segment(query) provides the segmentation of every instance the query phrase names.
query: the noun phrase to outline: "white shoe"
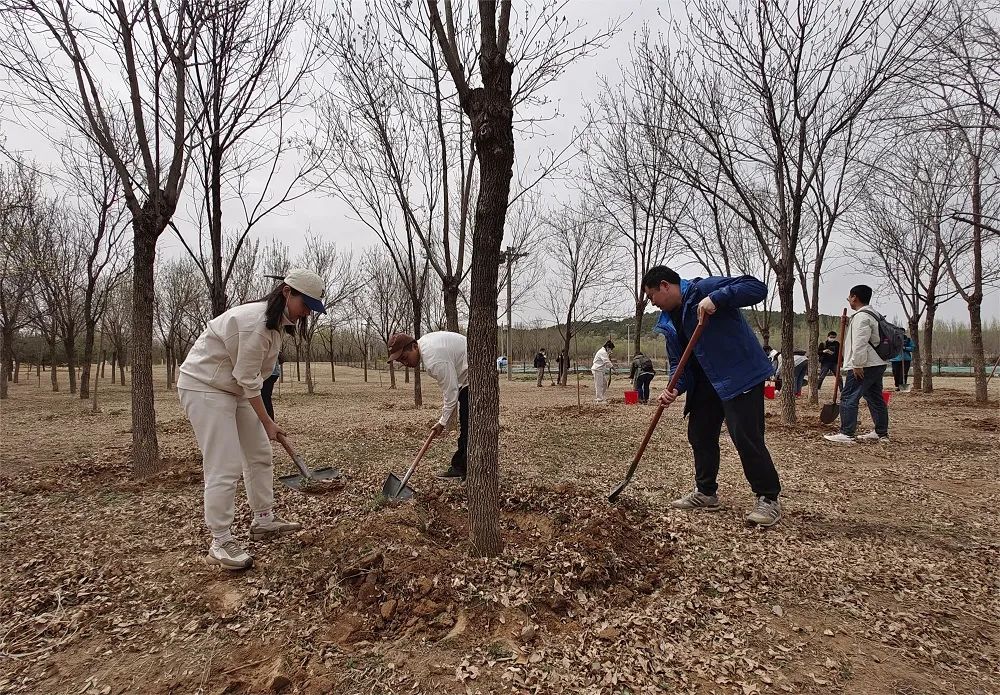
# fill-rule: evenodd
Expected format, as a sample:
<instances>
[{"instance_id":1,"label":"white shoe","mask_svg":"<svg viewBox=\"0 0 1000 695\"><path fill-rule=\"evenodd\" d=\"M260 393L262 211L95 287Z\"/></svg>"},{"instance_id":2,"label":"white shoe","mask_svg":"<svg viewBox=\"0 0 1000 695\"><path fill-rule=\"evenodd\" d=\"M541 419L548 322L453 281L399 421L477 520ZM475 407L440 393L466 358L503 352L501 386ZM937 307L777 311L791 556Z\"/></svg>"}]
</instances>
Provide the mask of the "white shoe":
<instances>
[{"instance_id":1,"label":"white shoe","mask_svg":"<svg viewBox=\"0 0 1000 695\"><path fill-rule=\"evenodd\" d=\"M837 433L835 434L830 434L824 435L824 439L833 443L851 445L855 444L855 439L842 433Z\"/></svg>"},{"instance_id":2,"label":"white shoe","mask_svg":"<svg viewBox=\"0 0 1000 695\"><path fill-rule=\"evenodd\" d=\"M860 442L878 441L880 438L876 431L872 431L864 435L858 436L855 439Z\"/></svg>"},{"instance_id":3,"label":"white shoe","mask_svg":"<svg viewBox=\"0 0 1000 695\"><path fill-rule=\"evenodd\" d=\"M782 518L782 512L781 505L779 500L769 501L765 496L760 496L754 508L746 518L747 525L767 528L776 524Z\"/></svg>"},{"instance_id":4,"label":"white shoe","mask_svg":"<svg viewBox=\"0 0 1000 695\"><path fill-rule=\"evenodd\" d=\"M220 566L227 570L234 571L251 568L254 559L247 553L245 549L234 540L230 540L218 546L213 544L210 548L205 560L207 564Z\"/></svg>"},{"instance_id":5,"label":"white shoe","mask_svg":"<svg viewBox=\"0 0 1000 695\"><path fill-rule=\"evenodd\" d=\"M254 520L251 525L250 530L251 540L260 540L275 536L294 532L299 530L303 527L300 523L287 521L277 516L273 516L269 521L262 521Z\"/></svg>"}]
</instances>

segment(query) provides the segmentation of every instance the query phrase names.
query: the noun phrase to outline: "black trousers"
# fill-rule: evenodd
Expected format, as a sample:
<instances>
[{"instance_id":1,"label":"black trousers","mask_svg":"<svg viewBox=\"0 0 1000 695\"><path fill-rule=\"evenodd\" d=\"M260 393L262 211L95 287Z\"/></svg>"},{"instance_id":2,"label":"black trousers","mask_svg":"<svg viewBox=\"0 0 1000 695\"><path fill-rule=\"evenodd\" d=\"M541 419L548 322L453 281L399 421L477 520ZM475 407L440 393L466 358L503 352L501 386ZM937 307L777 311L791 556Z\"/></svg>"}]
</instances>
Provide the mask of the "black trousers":
<instances>
[{"instance_id":1,"label":"black trousers","mask_svg":"<svg viewBox=\"0 0 1000 695\"><path fill-rule=\"evenodd\" d=\"M272 394L274 385L280 377L272 375L265 379L264 381L261 392L262 401L266 411L271 419L274 420L274 413L272 401Z\"/></svg>"},{"instance_id":2,"label":"black trousers","mask_svg":"<svg viewBox=\"0 0 1000 695\"><path fill-rule=\"evenodd\" d=\"M720 464L720 440L722 424L725 420L731 438L738 451L745 475L755 495L776 499L780 491L779 477L764 439L765 429L763 383L729 401L722 401L710 383L703 381L697 384L694 393L688 393L688 438L693 450L697 489L705 495L715 495L718 487L717 480Z\"/></svg>"},{"instance_id":3,"label":"black trousers","mask_svg":"<svg viewBox=\"0 0 1000 695\"><path fill-rule=\"evenodd\" d=\"M451 463L451 468L464 474L467 472L468 427L469 417L468 386L460 388L458 397L459 413L459 433L457 449L452 458Z\"/></svg>"},{"instance_id":4,"label":"black trousers","mask_svg":"<svg viewBox=\"0 0 1000 695\"><path fill-rule=\"evenodd\" d=\"M911 360L903 360L895 362L890 362L894 378L894 384L897 389L904 384L908 382L908 376L911 364Z\"/></svg>"}]
</instances>

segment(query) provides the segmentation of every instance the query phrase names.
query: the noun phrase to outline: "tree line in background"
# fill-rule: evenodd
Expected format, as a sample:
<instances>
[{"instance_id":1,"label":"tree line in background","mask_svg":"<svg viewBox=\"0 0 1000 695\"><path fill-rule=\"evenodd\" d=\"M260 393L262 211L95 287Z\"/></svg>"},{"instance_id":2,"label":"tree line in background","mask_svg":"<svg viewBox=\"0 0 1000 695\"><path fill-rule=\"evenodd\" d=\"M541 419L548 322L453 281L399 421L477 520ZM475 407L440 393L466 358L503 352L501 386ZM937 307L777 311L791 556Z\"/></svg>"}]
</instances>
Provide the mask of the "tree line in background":
<instances>
[{"instance_id":1,"label":"tree line in background","mask_svg":"<svg viewBox=\"0 0 1000 695\"><path fill-rule=\"evenodd\" d=\"M987 401L982 306L985 293L1000 282L1000 220L996 162L1000 127L997 0L690 1L682 15L636 32L619 75L605 76L578 130L556 130L561 112L546 92L573 62L603 50L622 22L591 28L565 19L566 0L544 0L514 13L510 2L335 2L324 15L310 0L162 0L158 2L0 1L4 96L54 139L62 162L45 169L9 151L0 171L1 395L6 397L19 335L36 335L54 363L60 351L69 366L69 391L88 398L95 355L109 351L132 370L132 468L140 476L160 468L151 378L154 345L162 346L170 378L205 322L234 304L262 296L291 264L308 266L326 279L329 314L312 318L306 339L295 346L311 393L312 366L347 336L358 351L395 331L462 330L469 334L472 427L469 485L473 543L480 552L497 553L498 386L494 366L502 296L508 313L530 305L552 317L560 347L570 352L589 321L618 313L624 296L634 307L634 352L649 334L640 277L652 265L684 259L688 274L755 274L773 289L768 301L748 312L763 340L781 348L789 381L797 339L793 305L805 305L808 350L820 342L822 277L848 268L870 274L901 302L915 348L915 387L931 391L938 306L955 296L967 303L977 402ZM314 234L294 259L281 240L265 241L257 231L266 218L316 193L341 201L378 241L355 256ZM158 259L156 245L166 232L181 242L185 256ZM515 156L515 145L534 139L545 143L533 157ZM568 182L568 193L557 197L544 193L553 177ZM791 391L782 394L782 419L796 421ZM414 377L414 401L421 403L419 372Z\"/></svg>"}]
</instances>

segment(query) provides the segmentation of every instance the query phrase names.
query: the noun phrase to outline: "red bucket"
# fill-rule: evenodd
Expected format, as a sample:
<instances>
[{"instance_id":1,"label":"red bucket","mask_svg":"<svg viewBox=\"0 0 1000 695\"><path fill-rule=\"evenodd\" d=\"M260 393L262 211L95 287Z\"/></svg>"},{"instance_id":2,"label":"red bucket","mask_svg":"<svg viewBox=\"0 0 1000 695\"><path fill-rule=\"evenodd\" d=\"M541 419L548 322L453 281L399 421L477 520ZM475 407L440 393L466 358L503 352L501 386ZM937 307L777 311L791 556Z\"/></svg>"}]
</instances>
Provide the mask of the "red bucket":
<instances>
[{"instance_id":1,"label":"red bucket","mask_svg":"<svg viewBox=\"0 0 1000 695\"><path fill-rule=\"evenodd\" d=\"M764 389L764 397L769 400L773 400L775 398L776 392L775 386L772 384L765 384Z\"/></svg>"},{"instance_id":2,"label":"red bucket","mask_svg":"<svg viewBox=\"0 0 1000 695\"><path fill-rule=\"evenodd\" d=\"M638 404L638 391L632 390L625 390L624 393L624 400L626 404Z\"/></svg>"},{"instance_id":3,"label":"red bucket","mask_svg":"<svg viewBox=\"0 0 1000 695\"><path fill-rule=\"evenodd\" d=\"M886 405L888 405L889 404L892 397L892 393L891 391L883 390L882 395L883 400Z\"/></svg>"}]
</instances>

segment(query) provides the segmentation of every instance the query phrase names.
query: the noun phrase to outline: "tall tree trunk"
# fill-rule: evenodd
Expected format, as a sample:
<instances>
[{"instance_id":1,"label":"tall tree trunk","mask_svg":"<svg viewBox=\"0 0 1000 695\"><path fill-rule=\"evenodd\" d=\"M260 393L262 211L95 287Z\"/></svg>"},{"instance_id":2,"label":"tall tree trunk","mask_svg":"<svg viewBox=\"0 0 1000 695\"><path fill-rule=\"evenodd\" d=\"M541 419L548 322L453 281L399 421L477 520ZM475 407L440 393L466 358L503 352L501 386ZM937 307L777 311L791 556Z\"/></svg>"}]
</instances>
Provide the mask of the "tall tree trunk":
<instances>
[{"instance_id":1,"label":"tall tree trunk","mask_svg":"<svg viewBox=\"0 0 1000 695\"><path fill-rule=\"evenodd\" d=\"M927 309L924 324L922 345L923 353L923 363L924 369L922 389L924 393L933 393L934 389L933 380L933 340L936 305L933 303L929 303Z\"/></svg>"},{"instance_id":2,"label":"tall tree trunk","mask_svg":"<svg viewBox=\"0 0 1000 695\"><path fill-rule=\"evenodd\" d=\"M420 298L416 291L411 288L411 303L413 311L413 339L419 339L421 335L421 320L422 308ZM414 404L418 408L422 406L421 371L419 365L413 371ZM409 375L409 370L406 374Z\"/></svg>"},{"instance_id":3,"label":"tall tree trunk","mask_svg":"<svg viewBox=\"0 0 1000 695\"><path fill-rule=\"evenodd\" d=\"M59 387L57 373L56 339L54 337L48 341L49 348L50 362L51 367L50 372L50 378L52 390L54 392L59 392Z\"/></svg>"},{"instance_id":4,"label":"tall tree trunk","mask_svg":"<svg viewBox=\"0 0 1000 695\"><path fill-rule=\"evenodd\" d=\"M212 281L210 289L213 317L218 316L226 311L226 296L222 266L222 199L221 199L223 155L218 127L212 129L210 152L210 184L211 214L209 229L212 254ZM217 89L213 97L213 108L217 108L221 93ZM212 116L214 122L218 123L219 115L217 110Z\"/></svg>"},{"instance_id":5,"label":"tall tree trunk","mask_svg":"<svg viewBox=\"0 0 1000 695\"><path fill-rule=\"evenodd\" d=\"M75 395L77 391L76 356L75 347L75 326L70 325L64 338L63 342L66 354L67 365L70 394Z\"/></svg>"},{"instance_id":6,"label":"tall tree trunk","mask_svg":"<svg viewBox=\"0 0 1000 695\"><path fill-rule=\"evenodd\" d=\"M778 293L781 316L781 341L780 352L782 356L782 367L781 374L782 384L780 404L783 424L796 424L796 407L794 381L794 305L793 298L795 286L794 277L781 282L779 275Z\"/></svg>"},{"instance_id":7,"label":"tall tree trunk","mask_svg":"<svg viewBox=\"0 0 1000 695\"><path fill-rule=\"evenodd\" d=\"M446 330L452 332L460 332L459 316L458 311L458 302L460 291L459 285L457 279L450 279L445 283L443 294L446 323Z\"/></svg>"},{"instance_id":8,"label":"tall tree trunk","mask_svg":"<svg viewBox=\"0 0 1000 695\"><path fill-rule=\"evenodd\" d=\"M99 378L106 378L106 366L108 357L106 351L102 351L101 358L100 370L100 374ZM103 342L103 329L102 331L101 342Z\"/></svg>"},{"instance_id":9,"label":"tall tree trunk","mask_svg":"<svg viewBox=\"0 0 1000 695\"><path fill-rule=\"evenodd\" d=\"M307 389L307 394L311 395L314 394L314 382L312 377L311 352L311 335L307 340L305 346L305 374Z\"/></svg>"},{"instance_id":10,"label":"tall tree trunk","mask_svg":"<svg viewBox=\"0 0 1000 695\"><path fill-rule=\"evenodd\" d=\"M913 389L917 390L921 389L923 372L921 362L921 353L922 355L921 341L919 333L919 322L917 316L908 317L908 334L911 338L914 346L912 353L911 367L913 376Z\"/></svg>"},{"instance_id":11,"label":"tall tree trunk","mask_svg":"<svg viewBox=\"0 0 1000 695\"><path fill-rule=\"evenodd\" d=\"M92 369L92 362L94 359L94 346L96 330L96 321L90 318L91 307L89 297L85 302L84 313L85 317L84 346L83 357L79 387L79 395L81 400L87 400L89 396L90 381Z\"/></svg>"},{"instance_id":12,"label":"tall tree trunk","mask_svg":"<svg viewBox=\"0 0 1000 695\"><path fill-rule=\"evenodd\" d=\"M19 375L22 364L20 359L16 355L14 359L13 384L19 384Z\"/></svg>"},{"instance_id":13,"label":"tall tree trunk","mask_svg":"<svg viewBox=\"0 0 1000 695\"><path fill-rule=\"evenodd\" d=\"M362 357L362 362L364 378L364 381L367 385L368 379L368 365L367 352L363 350Z\"/></svg>"},{"instance_id":14,"label":"tall tree trunk","mask_svg":"<svg viewBox=\"0 0 1000 695\"><path fill-rule=\"evenodd\" d=\"M155 191L144 207L143 214L133 219L133 300L131 350L131 363L132 443L131 462L133 475L140 478L154 474L161 468L155 419L152 361L154 294L154 267L156 242L159 234L166 225L166 220L151 210L157 208ZM124 361L120 355L121 377L124 386Z\"/></svg>"},{"instance_id":15,"label":"tall tree trunk","mask_svg":"<svg viewBox=\"0 0 1000 695\"><path fill-rule=\"evenodd\" d=\"M389 370L390 384L390 389L392 390L396 389L396 380L395 375L394 362L390 362L388 366Z\"/></svg>"},{"instance_id":16,"label":"tall tree trunk","mask_svg":"<svg viewBox=\"0 0 1000 695\"><path fill-rule=\"evenodd\" d=\"M113 386L116 382L116 374L115 370L116 366L116 360L118 356L118 351L114 350L111 354L110 364L111 372L111 383Z\"/></svg>"},{"instance_id":17,"label":"tall tree trunk","mask_svg":"<svg viewBox=\"0 0 1000 695\"><path fill-rule=\"evenodd\" d=\"M409 384L410 382L410 372L409 367L404 367L404 384Z\"/></svg>"},{"instance_id":18,"label":"tall tree trunk","mask_svg":"<svg viewBox=\"0 0 1000 695\"><path fill-rule=\"evenodd\" d=\"M6 368L7 361L13 350L13 330L5 326L0 336L0 400L8 399L8 372Z\"/></svg>"},{"instance_id":19,"label":"tall tree trunk","mask_svg":"<svg viewBox=\"0 0 1000 695\"><path fill-rule=\"evenodd\" d=\"M975 377L975 403L984 404L988 402L987 380L988 376L986 371L984 343L982 329L981 306L981 300L969 303L970 327L970 336L972 347L972 366Z\"/></svg>"},{"instance_id":20,"label":"tall tree trunk","mask_svg":"<svg viewBox=\"0 0 1000 695\"><path fill-rule=\"evenodd\" d=\"M818 290L818 281L813 284L814 291L812 305L807 312L808 338L811 345L806 351L809 358L808 368L809 390L809 403L814 406L819 404L818 376L819 368L818 342L819 334Z\"/></svg>"},{"instance_id":21,"label":"tall tree trunk","mask_svg":"<svg viewBox=\"0 0 1000 695\"><path fill-rule=\"evenodd\" d=\"M635 334L633 338L633 354L638 354L641 350L642 325L645 311L645 302L636 302L635 309Z\"/></svg>"}]
</instances>

